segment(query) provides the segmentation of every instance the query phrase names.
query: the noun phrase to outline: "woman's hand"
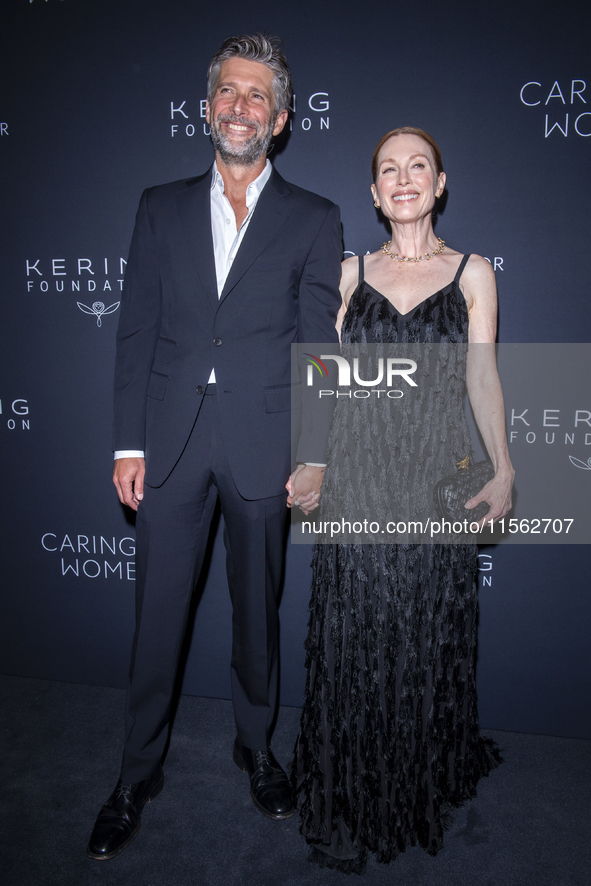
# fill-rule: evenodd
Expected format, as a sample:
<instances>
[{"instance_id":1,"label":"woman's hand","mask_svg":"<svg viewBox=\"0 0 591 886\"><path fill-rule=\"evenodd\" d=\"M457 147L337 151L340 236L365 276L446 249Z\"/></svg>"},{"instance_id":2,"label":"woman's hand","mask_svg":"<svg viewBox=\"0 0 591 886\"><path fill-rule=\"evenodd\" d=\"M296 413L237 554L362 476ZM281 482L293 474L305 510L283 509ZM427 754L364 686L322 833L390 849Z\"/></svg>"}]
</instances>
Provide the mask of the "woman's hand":
<instances>
[{"instance_id":1,"label":"woman's hand","mask_svg":"<svg viewBox=\"0 0 591 886\"><path fill-rule=\"evenodd\" d=\"M285 487L288 491L287 508L299 506L305 515L318 507L322 482L325 468L316 466L300 464L290 477Z\"/></svg>"},{"instance_id":2,"label":"woman's hand","mask_svg":"<svg viewBox=\"0 0 591 886\"><path fill-rule=\"evenodd\" d=\"M484 501L490 505L490 510L479 523L480 528L492 520L493 524L502 518L512 509L512 493L514 474L512 467L496 473L492 480L487 483L480 492L464 504L469 511Z\"/></svg>"}]
</instances>

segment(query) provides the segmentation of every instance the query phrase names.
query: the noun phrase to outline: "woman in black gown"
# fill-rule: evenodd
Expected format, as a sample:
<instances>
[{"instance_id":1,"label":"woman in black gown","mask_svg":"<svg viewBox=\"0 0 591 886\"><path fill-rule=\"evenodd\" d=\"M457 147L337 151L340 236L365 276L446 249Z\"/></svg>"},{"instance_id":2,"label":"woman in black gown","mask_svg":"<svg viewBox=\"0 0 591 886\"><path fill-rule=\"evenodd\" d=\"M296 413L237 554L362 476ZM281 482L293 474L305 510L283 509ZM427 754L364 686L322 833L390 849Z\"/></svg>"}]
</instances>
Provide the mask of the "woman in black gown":
<instances>
[{"instance_id":1,"label":"woman in black gown","mask_svg":"<svg viewBox=\"0 0 591 886\"><path fill-rule=\"evenodd\" d=\"M314 551L307 657L306 694L292 772L301 819L301 831L312 848L311 860L348 872L362 871L368 852L388 863L409 845L419 845L433 855L441 848L447 810L475 796L477 781L499 763L495 745L480 735L476 703L475 668L477 609L477 546L473 544L316 544ZM466 344L468 352L466 373L446 388L446 397L418 420L408 415L392 434L385 418L377 446L391 450L390 484L399 491L419 474L427 489L455 469L455 463L467 453L456 448L470 445L462 404L466 382L478 426L495 469L495 477L467 505L472 508L484 500L492 506L485 520L498 519L510 510L513 473L506 443L503 402L494 357L497 306L494 274L489 263L478 255L464 256L436 238L431 221L435 201L444 191L446 180L437 143L423 130L406 127L386 133L376 148L372 164L374 201L392 225L392 239L381 251L343 262L341 289L343 302L338 322L343 348L359 343ZM338 502L344 486L331 467L331 450L346 454L355 444L345 403L336 407L322 498ZM451 410L459 415L460 436L442 438L439 432ZM414 452L419 439L426 457L421 463L400 457L401 445ZM470 346L480 343L486 348L471 360ZM355 497L355 473L346 494Z\"/></svg>"}]
</instances>

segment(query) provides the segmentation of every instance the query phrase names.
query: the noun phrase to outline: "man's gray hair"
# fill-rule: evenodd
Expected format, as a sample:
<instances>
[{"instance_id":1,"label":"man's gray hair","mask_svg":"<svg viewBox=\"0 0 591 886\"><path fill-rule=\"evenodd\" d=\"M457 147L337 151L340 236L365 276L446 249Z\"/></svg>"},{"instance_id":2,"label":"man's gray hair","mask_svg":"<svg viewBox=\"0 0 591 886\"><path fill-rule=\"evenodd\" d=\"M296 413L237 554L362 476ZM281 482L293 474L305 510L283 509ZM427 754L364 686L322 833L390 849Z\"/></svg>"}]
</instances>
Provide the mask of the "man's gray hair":
<instances>
[{"instance_id":1,"label":"man's gray hair","mask_svg":"<svg viewBox=\"0 0 591 886\"><path fill-rule=\"evenodd\" d=\"M290 72L278 38L262 34L257 32L251 35L242 35L226 39L221 47L212 59L208 71L207 97L211 108L223 61L236 57L265 64L272 72L273 76L272 85L274 96L274 115L277 116L282 111L289 108L292 96L292 85Z\"/></svg>"}]
</instances>

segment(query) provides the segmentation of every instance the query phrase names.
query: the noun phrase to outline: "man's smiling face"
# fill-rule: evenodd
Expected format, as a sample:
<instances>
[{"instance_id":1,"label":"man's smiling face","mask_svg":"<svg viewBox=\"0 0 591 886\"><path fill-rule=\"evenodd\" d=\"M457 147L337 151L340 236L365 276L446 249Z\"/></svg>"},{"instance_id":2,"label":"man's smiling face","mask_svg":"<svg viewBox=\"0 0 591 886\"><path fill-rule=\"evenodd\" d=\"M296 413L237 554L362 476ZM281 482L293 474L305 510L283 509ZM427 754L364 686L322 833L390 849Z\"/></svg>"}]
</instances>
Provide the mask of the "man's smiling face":
<instances>
[{"instance_id":1,"label":"man's smiling face","mask_svg":"<svg viewBox=\"0 0 591 886\"><path fill-rule=\"evenodd\" d=\"M206 118L210 126L214 147L221 160L228 165L251 165L265 155L272 137L280 133L287 119L287 111L283 110L276 116L274 106L273 73L266 65L237 57L226 60L222 65L211 106L207 101Z\"/></svg>"}]
</instances>

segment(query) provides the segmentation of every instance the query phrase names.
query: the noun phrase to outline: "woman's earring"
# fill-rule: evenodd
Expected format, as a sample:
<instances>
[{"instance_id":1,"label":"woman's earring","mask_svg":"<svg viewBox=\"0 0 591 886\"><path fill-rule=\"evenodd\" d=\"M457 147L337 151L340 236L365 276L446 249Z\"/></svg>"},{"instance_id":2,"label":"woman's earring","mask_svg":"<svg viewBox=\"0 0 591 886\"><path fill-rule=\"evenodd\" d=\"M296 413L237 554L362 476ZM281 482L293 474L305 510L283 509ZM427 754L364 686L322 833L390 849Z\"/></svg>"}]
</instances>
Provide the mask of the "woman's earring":
<instances>
[{"instance_id":1,"label":"woman's earring","mask_svg":"<svg viewBox=\"0 0 591 886\"><path fill-rule=\"evenodd\" d=\"M380 206L379 202L374 200L374 206L379 209L380 207Z\"/></svg>"}]
</instances>

